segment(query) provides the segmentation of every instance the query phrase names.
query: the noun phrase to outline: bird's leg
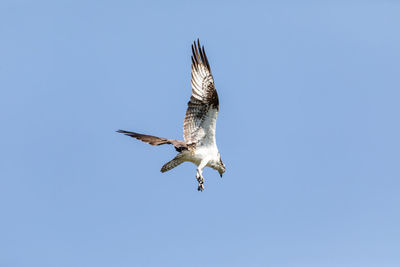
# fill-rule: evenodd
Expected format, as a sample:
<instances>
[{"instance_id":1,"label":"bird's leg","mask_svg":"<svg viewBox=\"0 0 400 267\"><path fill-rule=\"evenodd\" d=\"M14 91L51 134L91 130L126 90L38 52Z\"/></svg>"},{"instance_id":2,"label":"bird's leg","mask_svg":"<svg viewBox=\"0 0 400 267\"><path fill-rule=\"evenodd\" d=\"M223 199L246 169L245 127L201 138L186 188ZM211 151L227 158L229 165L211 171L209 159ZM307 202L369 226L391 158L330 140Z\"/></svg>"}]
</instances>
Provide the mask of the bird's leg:
<instances>
[{"instance_id":1,"label":"bird's leg","mask_svg":"<svg viewBox=\"0 0 400 267\"><path fill-rule=\"evenodd\" d=\"M198 191L203 191L204 189L204 177L202 176L202 172L207 163L208 162L203 160L199 165L196 172L196 178L198 182Z\"/></svg>"},{"instance_id":2,"label":"bird's leg","mask_svg":"<svg viewBox=\"0 0 400 267\"><path fill-rule=\"evenodd\" d=\"M198 191L203 191L204 189L203 182L204 184L204 179L202 175L202 171L201 171L198 169L197 168L196 174L196 178L198 182Z\"/></svg>"}]
</instances>

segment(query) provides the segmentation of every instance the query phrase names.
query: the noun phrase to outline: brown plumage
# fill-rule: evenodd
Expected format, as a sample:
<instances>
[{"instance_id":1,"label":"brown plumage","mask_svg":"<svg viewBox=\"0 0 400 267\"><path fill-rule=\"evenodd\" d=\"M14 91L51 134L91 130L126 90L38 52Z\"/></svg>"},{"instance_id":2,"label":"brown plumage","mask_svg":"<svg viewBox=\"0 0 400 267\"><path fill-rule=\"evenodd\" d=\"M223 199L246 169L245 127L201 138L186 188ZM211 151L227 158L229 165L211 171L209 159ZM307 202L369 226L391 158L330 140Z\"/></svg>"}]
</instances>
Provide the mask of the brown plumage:
<instances>
[{"instance_id":1,"label":"brown plumage","mask_svg":"<svg viewBox=\"0 0 400 267\"><path fill-rule=\"evenodd\" d=\"M187 149L186 143L183 141L172 139L161 138L159 137L131 132L130 131L118 130L117 133L122 133L133 138L135 138L143 142L150 144L150 145L157 146L165 144L172 144L179 153L183 150Z\"/></svg>"},{"instance_id":2,"label":"brown plumage","mask_svg":"<svg viewBox=\"0 0 400 267\"><path fill-rule=\"evenodd\" d=\"M192 46L192 77L191 81L192 87L192 95L189 102L184 121L184 136L185 140L188 144L195 143L204 137L206 133L200 128L204 127L204 121L209 117L215 115L211 113L218 113L219 107L219 101L217 92L215 88L210 66L203 46L202 48L198 39Z\"/></svg>"},{"instance_id":3,"label":"brown plumage","mask_svg":"<svg viewBox=\"0 0 400 267\"><path fill-rule=\"evenodd\" d=\"M154 146L166 144L172 144L179 153L175 158L168 162L162 167L161 172L169 171L184 162L191 162L197 165L196 176L198 183L198 190L203 191L204 178L202 174L204 168L209 167L218 171L221 177L226 168L221 159L216 142L216 124L219 108L219 101L209 63L204 48L200 44L199 40L192 45L192 64L191 68L192 72L192 77L191 81L192 89L192 94L188 103L184 121L183 133L185 141L172 139L163 138L121 130L116 131Z\"/></svg>"}]
</instances>

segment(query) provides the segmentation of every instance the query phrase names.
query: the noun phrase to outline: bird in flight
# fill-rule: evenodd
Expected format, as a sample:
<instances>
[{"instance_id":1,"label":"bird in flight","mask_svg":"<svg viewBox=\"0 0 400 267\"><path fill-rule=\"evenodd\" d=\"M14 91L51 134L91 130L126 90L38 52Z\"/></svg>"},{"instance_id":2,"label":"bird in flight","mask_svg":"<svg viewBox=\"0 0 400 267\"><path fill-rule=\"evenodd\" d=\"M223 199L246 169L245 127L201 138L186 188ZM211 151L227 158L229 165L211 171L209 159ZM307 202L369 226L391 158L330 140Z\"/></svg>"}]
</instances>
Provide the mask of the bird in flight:
<instances>
[{"instance_id":1,"label":"bird in flight","mask_svg":"<svg viewBox=\"0 0 400 267\"><path fill-rule=\"evenodd\" d=\"M192 92L184 120L183 131L184 141L164 138L122 130L116 131L154 146L169 144L173 145L178 153L176 157L162 166L161 171L163 173L172 169L184 162L191 162L197 165L196 178L198 182L198 191L204 191L204 179L202 172L205 167L210 167L218 171L221 177L226 169L217 147L216 140L216 124L219 107L219 101L209 63L204 48L200 46L199 39L192 44L192 66L191 64L192 73L191 77Z\"/></svg>"}]
</instances>

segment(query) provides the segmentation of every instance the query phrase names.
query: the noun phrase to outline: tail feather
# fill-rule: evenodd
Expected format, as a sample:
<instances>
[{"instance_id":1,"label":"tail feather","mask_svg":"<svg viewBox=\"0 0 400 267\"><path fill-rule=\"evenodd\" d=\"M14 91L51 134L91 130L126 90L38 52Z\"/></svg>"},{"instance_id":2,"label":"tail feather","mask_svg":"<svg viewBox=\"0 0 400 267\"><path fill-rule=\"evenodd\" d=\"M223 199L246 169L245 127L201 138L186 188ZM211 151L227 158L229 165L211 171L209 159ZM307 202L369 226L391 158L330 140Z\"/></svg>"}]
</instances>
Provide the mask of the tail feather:
<instances>
[{"instance_id":1,"label":"tail feather","mask_svg":"<svg viewBox=\"0 0 400 267\"><path fill-rule=\"evenodd\" d=\"M174 159L168 162L162 166L161 171L163 173L168 171L176 167L182 163L184 162L181 157L179 153Z\"/></svg>"}]
</instances>

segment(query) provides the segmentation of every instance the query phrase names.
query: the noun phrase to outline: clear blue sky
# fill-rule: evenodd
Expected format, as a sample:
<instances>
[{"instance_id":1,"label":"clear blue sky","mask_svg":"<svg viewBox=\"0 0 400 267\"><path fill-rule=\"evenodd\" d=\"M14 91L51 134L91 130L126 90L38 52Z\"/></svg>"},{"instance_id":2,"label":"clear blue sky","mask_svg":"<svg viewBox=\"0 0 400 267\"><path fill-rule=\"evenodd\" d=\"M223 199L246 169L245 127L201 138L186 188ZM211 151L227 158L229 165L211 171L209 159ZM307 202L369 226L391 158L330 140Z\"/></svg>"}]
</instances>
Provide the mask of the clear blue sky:
<instances>
[{"instance_id":1,"label":"clear blue sky","mask_svg":"<svg viewBox=\"0 0 400 267\"><path fill-rule=\"evenodd\" d=\"M0 266L4 267L213 266L331 267L336 266L400 266L400 33L400 3L393 1L315 1L263 1L249 3L245 1L48 1L1 1L0 6ZM190 44L198 36L205 46L213 72L221 103L217 132L217 142L227 170L222 180L215 170L205 169L206 189L203 193L196 192L195 165L187 163L165 174L159 172L162 165L174 157L175 151L169 146L153 147L114 132L119 128L173 138L181 138L184 113L190 94Z\"/></svg>"}]
</instances>

